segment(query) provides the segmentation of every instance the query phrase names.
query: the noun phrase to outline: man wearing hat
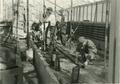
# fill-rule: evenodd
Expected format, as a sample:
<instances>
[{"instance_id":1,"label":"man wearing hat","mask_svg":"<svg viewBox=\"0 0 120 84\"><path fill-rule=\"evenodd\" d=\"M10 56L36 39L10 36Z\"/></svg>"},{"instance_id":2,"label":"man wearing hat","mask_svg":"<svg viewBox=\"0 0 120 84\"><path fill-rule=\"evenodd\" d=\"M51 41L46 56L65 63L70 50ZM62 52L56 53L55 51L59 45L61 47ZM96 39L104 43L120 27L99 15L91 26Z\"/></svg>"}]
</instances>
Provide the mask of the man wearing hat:
<instances>
[{"instance_id":1,"label":"man wearing hat","mask_svg":"<svg viewBox=\"0 0 120 84\"><path fill-rule=\"evenodd\" d=\"M44 36L44 26L45 26L45 40L48 46L53 41L55 35L56 18L55 18L55 13L53 12L53 9L51 7L49 7L46 9L45 15L44 15L44 24L41 25L42 33L43 35ZM47 39L47 38L51 38L51 39ZM44 24L46 24L44 25ZM44 38L44 37L43 38Z\"/></svg>"}]
</instances>

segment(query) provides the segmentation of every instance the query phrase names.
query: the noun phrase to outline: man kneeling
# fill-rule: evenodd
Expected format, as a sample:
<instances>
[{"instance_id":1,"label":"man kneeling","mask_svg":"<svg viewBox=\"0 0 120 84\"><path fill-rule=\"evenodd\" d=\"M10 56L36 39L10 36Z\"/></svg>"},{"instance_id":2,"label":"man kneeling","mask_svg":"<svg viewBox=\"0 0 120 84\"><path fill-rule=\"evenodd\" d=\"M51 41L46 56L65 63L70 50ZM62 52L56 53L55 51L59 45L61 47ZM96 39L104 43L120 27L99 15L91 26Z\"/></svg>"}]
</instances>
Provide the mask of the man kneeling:
<instances>
[{"instance_id":1,"label":"man kneeling","mask_svg":"<svg viewBox=\"0 0 120 84\"><path fill-rule=\"evenodd\" d=\"M93 61L95 58L97 53L97 49L95 44L89 39L87 39L84 37L79 37L78 40L79 42L77 46L76 51L77 54L76 54L78 57L78 62L79 60L82 64L87 65L91 63L93 63Z\"/></svg>"}]
</instances>

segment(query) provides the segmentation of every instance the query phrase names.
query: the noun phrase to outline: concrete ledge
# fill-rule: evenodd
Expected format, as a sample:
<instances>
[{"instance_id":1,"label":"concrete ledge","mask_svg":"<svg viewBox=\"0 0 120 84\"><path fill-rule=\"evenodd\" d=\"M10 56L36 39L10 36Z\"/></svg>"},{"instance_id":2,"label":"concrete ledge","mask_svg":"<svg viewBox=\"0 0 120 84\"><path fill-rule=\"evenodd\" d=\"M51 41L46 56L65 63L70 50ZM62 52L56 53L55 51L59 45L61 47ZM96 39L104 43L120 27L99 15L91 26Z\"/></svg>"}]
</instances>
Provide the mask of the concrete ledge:
<instances>
[{"instance_id":1,"label":"concrete ledge","mask_svg":"<svg viewBox=\"0 0 120 84\"><path fill-rule=\"evenodd\" d=\"M44 60L43 55L42 55L40 50L38 50L36 46L33 42L32 40L31 43L33 50L34 54L33 61L35 68L36 69L39 80L40 83L45 84L59 84L59 83L56 77L53 73L46 61Z\"/></svg>"}]
</instances>

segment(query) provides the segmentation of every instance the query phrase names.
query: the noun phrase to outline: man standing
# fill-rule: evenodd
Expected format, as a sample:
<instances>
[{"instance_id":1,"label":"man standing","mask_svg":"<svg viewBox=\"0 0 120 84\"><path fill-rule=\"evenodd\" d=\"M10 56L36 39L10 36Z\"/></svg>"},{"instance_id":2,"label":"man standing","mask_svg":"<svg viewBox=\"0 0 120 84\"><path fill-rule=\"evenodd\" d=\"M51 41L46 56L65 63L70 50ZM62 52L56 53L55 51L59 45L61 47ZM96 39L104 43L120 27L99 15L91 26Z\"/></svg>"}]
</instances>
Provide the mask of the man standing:
<instances>
[{"instance_id":1,"label":"man standing","mask_svg":"<svg viewBox=\"0 0 120 84\"><path fill-rule=\"evenodd\" d=\"M77 48L76 49L78 57L79 55L78 59L80 62L86 64L84 65L88 65L88 63L93 61L94 60L97 53L97 50L95 45L91 40L87 39L84 37L79 37L78 41L79 41Z\"/></svg>"},{"instance_id":2,"label":"man standing","mask_svg":"<svg viewBox=\"0 0 120 84\"><path fill-rule=\"evenodd\" d=\"M46 10L46 16L45 20L46 22L50 22L51 26L55 26L56 24L55 15L52 8L50 7L49 6Z\"/></svg>"},{"instance_id":3,"label":"man standing","mask_svg":"<svg viewBox=\"0 0 120 84\"><path fill-rule=\"evenodd\" d=\"M64 46L65 44L63 38L64 36L65 38L65 32L66 34L65 30L67 29L64 29L66 25L65 21L64 10L63 9L59 10L59 12L57 18L57 25L56 23L57 29L57 40L61 40L60 41Z\"/></svg>"},{"instance_id":4,"label":"man standing","mask_svg":"<svg viewBox=\"0 0 120 84\"><path fill-rule=\"evenodd\" d=\"M41 25L42 31L43 36L44 36L45 33L45 37L42 38L44 38L47 45L48 43L48 45L53 41L55 34L55 30L56 20L55 15L52 8L50 7L49 6L46 10L46 12L44 16L44 23ZM44 29L45 27L45 31ZM51 39L48 39L49 38Z\"/></svg>"}]
</instances>

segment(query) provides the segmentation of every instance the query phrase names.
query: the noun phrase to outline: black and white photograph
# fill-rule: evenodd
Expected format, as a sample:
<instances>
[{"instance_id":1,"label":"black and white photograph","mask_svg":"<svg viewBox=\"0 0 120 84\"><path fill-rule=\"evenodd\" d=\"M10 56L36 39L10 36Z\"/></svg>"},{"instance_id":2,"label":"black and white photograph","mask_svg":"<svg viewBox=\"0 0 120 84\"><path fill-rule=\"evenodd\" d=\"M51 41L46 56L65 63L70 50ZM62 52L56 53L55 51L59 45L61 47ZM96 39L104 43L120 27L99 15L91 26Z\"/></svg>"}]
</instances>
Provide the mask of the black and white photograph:
<instances>
[{"instance_id":1,"label":"black and white photograph","mask_svg":"<svg viewBox=\"0 0 120 84\"><path fill-rule=\"evenodd\" d=\"M0 84L120 84L120 0L0 0Z\"/></svg>"}]
</instances>

